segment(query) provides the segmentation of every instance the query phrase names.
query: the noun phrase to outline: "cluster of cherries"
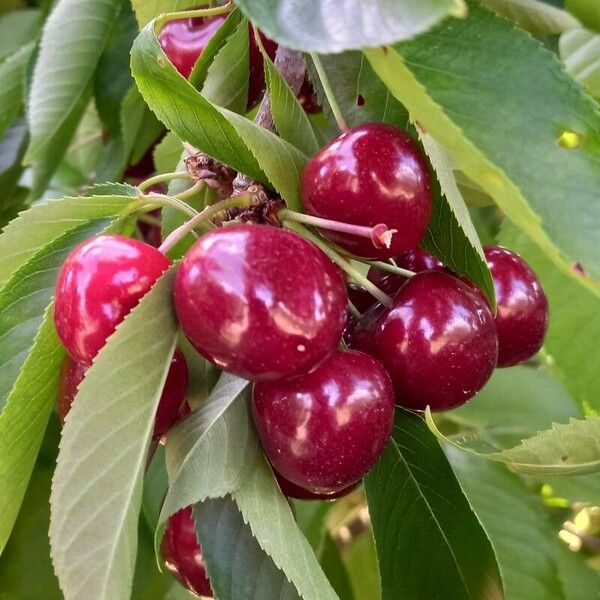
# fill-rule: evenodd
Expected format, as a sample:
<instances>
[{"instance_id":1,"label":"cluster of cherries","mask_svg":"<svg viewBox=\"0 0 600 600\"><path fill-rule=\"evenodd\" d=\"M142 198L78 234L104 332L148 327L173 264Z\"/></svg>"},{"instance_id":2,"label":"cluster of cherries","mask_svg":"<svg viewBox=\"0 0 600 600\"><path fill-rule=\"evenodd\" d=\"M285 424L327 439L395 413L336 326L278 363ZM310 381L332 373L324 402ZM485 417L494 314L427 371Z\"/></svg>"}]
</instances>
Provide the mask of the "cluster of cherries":
<instances>
[{"instance_id":1,"label":"cluster of cherries","mask_svg":"<svg viewBox=\"0 0 600 600\"><path fill-rule=\"evenodd\" d=\"M514 253L502 247L485 247L485 255L493 278L497 304L495 317L484 294L472 283L453 274L433 256L419 249L431 214L432 202L429 169L421 150L403 130L373 122L343 132L309 160L302 175L301 192L305 213L317 218L322 236L337 248L341 256L391 262L391 273L372 266L367 277L390 301L382 303L364 289L346 281L341 269L316 245L286 228L257 224L227 223L202 235L178 264L172 300L182 331L201 355L223 370L253 381L252 410L258 435L283 493L292 498L328 500L344 495L357 486L381 454L390 437L396 404L414 410L446 410L464 403L482 388L496 368L525 362L541 348L547 325L548 305L534 272ZM61 371L58 403L60 418L64 420L87 369L110 335L171 263L151 244L116 235L102 235L81 243L68 256L58 276L55 297L55 329L69 354ZM192 592L212 596L190 506L170 517L161 548L167 566ZM185 400L188 376L184 355L176 350L157 410L153 436L157 441L190 410ZM160 41L182 74L189 75L195 60L180 43L178 54L172 50L177 31L193 32L197 49L218 27L209 19L166 25ZM389 235L383 245L360 233L384 225ZM349 301L363 315L359 318L348 316Z\"/></svg>"}]
</instances>

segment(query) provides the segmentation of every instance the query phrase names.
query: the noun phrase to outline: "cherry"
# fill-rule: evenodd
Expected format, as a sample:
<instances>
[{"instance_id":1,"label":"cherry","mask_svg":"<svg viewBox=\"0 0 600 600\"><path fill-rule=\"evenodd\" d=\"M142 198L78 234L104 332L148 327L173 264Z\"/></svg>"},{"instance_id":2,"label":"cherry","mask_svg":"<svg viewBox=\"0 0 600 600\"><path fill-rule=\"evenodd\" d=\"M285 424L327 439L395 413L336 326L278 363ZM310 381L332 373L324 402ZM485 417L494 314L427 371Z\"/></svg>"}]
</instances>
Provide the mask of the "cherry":
<instances>
[{"instance_id":1,"label":"cherry","mask_svg":"<svg viewBox=\"0 0 600 600\"><path fill-rule=\"evenodd\" d=\"M140 241L116 235L102 235L83 242L71 251L59 273L55 293L55 324L59 338L73 359L88 366L118 325L153 285L158 278L169 266L169 261L158 250Z\"/></svg>"},{"instance_id":2,"label":"cherry","mask_svg":"<svg viewBox=\"0 0 600 600\"><path fill-rule=\"evenodd\" d=\"M224 14L219 16L190 18L170 21L165 24L159 34L159 42L164 52L175 67L182 76L189 79L195 65L209 41L226 20ZM249 82L247 108L249 109L256 105L265 90L265 79L263 58L261 52L256 43L251 25L249 23ZM275 56L277 44L260 33L261 41L266 52L272 60Z\"/></svg>"},{"instance_id":3,"label":"cherry","mask_svg":"<svg viewBox=\"0 0 600 600\"><path fill-rule=\"evenodd\" d=\"M191 506L181 510L170 517L161 544L161 553L167 569L190 591L199 596L213 597L213 593L206 570L206 566L202 556L202 550L197 538L194 515Z\"/></svg>"},{"instance_id":4,"label":"cherry","mask_svg":"<svg viewBox=\"0 0 600 600\"><path fill-rule=\"evenodd\" d=\"M337 350L311 372L295 379L255 383L253 390L253 414L258 433L267 457L277 472L290 482L314 494L332 494L344 490L361 479L373 465L383 450L390 436L394 412L394 398L390 378L380 363L362 352Z\"/></svg>"},{"instance_id":5,"label":"cherry","mask_svg":"<svg viewBox=\"0 0 600 600\"><path fill-rule=\"evenodd\" d=\"M498 367L505 367L522 363L537 353L542 346L548 323L548 302L543 289L534 271L515 253L505 248L497 246L486 246L483 251L493 279L497 305L497 313L495 319L499 343Z\"/></svg>"},{"instance_id":6,"label":"cherry","mask_svg":"<svg viewBox=\"0 0 600 600\"><path fill-rule=\"evenodd\" d=\"M184 401L188 385L188 369L184 354L177 348L172 359L170 367L156 413L152 439L157 440L167 433L172 426L190 412L189 405ZM90 366L75 362L69 355L63 361L59 377L57 399L57 407L60 421L63 425L66 417L70 410L81 382Z\"/></svg>"},{"instance_id":7,"label":"cherry","mask_svg":"<svg viewBox=\"0 0 600 600\"><path fill-rule=\"evenodd\" d=\"M275 379L297 375L312 368L336 348L344 328L348 300L343 278L338 268L314 245L290 231L265 225L243 224L213 230L199 239L183 259L175 279L174 296L175 308L183 331L197 350L220 368L251 380Z\"/></svg>"},{"instance_id":8,"label":"cherry","mask_svg":"<svg viewBox=\"0 0 600 600\"><path fill-rule=\"evenodd\" d=\"M372 294L361 287L350 282L347 286L348 296L351 303L357 308L359 312L363 313L377 301Z\"/></svg>"},{"instance_id":9,"label":"cherry","mask_svg":"<svg viewBox=\"0 0 600 600\"><path fill-rule=\"evenodd\" d=\"M358 348L374 354L383 363L393 380L398 404L411 409L423 410L429 405L432 410L444 410L463 404L480 390L492 374L497 361L498 343L493 317L487 305L476 292L451 275L436 271L426 271L414 276L400 289L391 306L371 327L370 332L358 341Z\"/></svg>"},{"instance_id":10,"label":"cherry","mask_svg":"<svg viewBox=\"0 0 600 600\"><path fill-rule=\"evenodd\" d=\"M329 494L320 494L309 491L291 482L275 471L273 471L281 491L286 497L300 500L325 501L332 501L347 495L357 488L361 481L359 481L339 491Z\"/></svg>"},{"instance_id":11,"label":"cherry","mask_svg":"<svg viewBox=\"0 0 600 600\"><path fill-rule=\"evenodd\" d=\"M386 308L377 301L361 316L359 320L349 318L343 334L343 338L348 347L358 349L370 355L376 355L369 345L372 337L371 334L375 325L385 312Z\"/></svg>"},{"instance_id":12,"label":"cherry","mask_svg":"<svg viewBox=\"0 0 600 600\"><path fill-rule=\"evenodd\" d=\"M368 258L389 258L416 247L424 236L432 207L430 176L425 158L416 144L403 130L381 123L369 123L351 129L331 141L310 159L304 169L301 181L301 192L305 210L312 215L362 226L373 226L384 223L391 229L396 229L389 247L376 248L370 240L341 232L322 231L323 235L353 254Z\"/></svg>"},{"instance_id":13,"label":"cherry","mask_svg":"<svg viewBox=\"0 0 600 600\"><path fill-rule=\"evenodd\" d=\"M395 259L397 266L417 273L430 270L444 270L444 265L439 259L428 252L420 248L415 248L402 254Z\"/></svg>"}]
</instances>

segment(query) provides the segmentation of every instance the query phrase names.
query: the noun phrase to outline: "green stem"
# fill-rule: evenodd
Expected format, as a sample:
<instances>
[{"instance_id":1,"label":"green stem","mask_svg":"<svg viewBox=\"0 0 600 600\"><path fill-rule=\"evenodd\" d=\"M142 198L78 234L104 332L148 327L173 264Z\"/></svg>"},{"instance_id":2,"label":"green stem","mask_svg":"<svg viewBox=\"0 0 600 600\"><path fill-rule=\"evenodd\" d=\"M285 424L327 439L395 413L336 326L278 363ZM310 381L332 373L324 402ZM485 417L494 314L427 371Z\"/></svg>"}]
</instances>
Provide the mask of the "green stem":
<instances>
[{"instance_id":1,"label":"green stem","mask_svg":"<svg viewBox=\"0 0 600 600\"><path fill-rule=\"evenodd\" d=\"M228 2L221 6L182 11L166 14L156 19L162 23L174 20L193 18L200 17L215 16L231 12L234 8L233 2Z\"/></svg>"},{"instance_id":2,"label":"green stem","mask_svg":"<svg viewBox=\"0 0 600 600\"><path fill-rule=\"evenodd\" d=\"M345 272L358 284L371 294L382 304L387 307L391 306L392 302L392 298L383 292L336 252L303 225L294 221L289 221L283 220L282 225L296 232L303 237L309 240L322 250L325 254Z\"/></svg>"},{"instance_id":3,"label":"green stem","mask_svg":"<svg viewBox=\"0 0 600 600\"><path fill-rule=\"evenodd\" d=\"M379 261L359 261L364 263L377 268L378 269L409 278L414 276L416 273L412 271L387 263Z\"/></svg>"},{"instance_id":4,"label":"green stem","mask_svg":"<svg viewBox=\"0 0 600 600\"><path fill-rule=\"evenodd\" d=\"M140 199L148 205L153 205L151 209L163 207L171 207L184 213L193 218L199 213L189 205L175 197L159 194L151 194L149 195L141 194ZM135 208L139 210L140 206Z\"/></svg>"},{"instance_id":5,"label":"green stem","mask_svg":"<svg viewBox=\"0 0 600 600\"><path fill-rule=\"evenodd\" d=\"M198 180L194 185L187 189L174 196L180 200L188 199L197 195L204 187L206 183L202 180Z\"/></svg>"},{"instance_id":6,"label":"green stem","mask_svg":"<svg viewBox=\"0 0 600 600\"><path fill-rule=\"evenodd\" d=\"M331 84L319 57L316 53L311 53L310 55L322 85L324 92L336 121L341 132L348 131L349 127L344 117L336 98Z\"/></svg>"},{"instance_id":7,"label":"green stem","mask_svg":"<svg viewBox=\"0 0 600 600\"><path fill-rule=\"evenodd\" d=\"M240 195L228 198L205 208L202 212L198 213L192 218L169 234L160 246L159 251L165 254L171 250L176 244L188 234L201 225L205 223L221 212L228 209L236 207L246 207L251 205L252 199L246 195Z\"/></svg>"},{"instance_id":8,"label":"green stem","mask_svg":"<svg viewBox=\"0 0 600 600\"><path fill-rule=\"evenodd\" d=\"M349 311L356 319L360 319L362 315L361 314L360 312L356 307L350 300L348 303L348 307Z\"/></svg>"},{"instance_id":9,"label":"green stem","mask_svg":"<svg viewBox=\"0 0 600 600\"><path fill-rule=\"evenodd\" d=\"M143 192L147 190L153 186L157 184L165 182L169 182L174 179L192 179L192 176L186 171L180 171L171 173L161 174L151 177L143 181L137 186L139 190Z\"/></svg>"}]
</instances>

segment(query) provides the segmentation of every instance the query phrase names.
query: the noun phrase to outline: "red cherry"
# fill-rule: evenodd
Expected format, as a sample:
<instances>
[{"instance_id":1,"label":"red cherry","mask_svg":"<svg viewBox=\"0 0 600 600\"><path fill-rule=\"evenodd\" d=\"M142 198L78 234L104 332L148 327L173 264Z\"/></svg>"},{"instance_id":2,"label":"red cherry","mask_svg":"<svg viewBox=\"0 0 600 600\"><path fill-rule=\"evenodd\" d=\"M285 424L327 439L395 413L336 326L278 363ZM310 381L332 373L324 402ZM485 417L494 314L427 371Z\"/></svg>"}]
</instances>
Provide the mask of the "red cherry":
<instances>
[{"instance_id":1,"label":"red cherry","mask_svg":"<svg viewBox=\"0 0 600 600\"><path fill-rule=\"evenodd\" d=\"M195 64L211 38L226 20L224 15L217 16L181 19L167 22L161 30L158 39L161 47L171 62L183 77L189 78Z\"/></svg>"},{"instance_id":2,"label":"red cherry","mask_svg":"<svg viewBox=\"0 0 600 600\"><path fill-rule=\"evenodd\" d=\"M154 248L140 241L116 235L102 235L83 242L70 253L62 267L58 276L55 293L55 323L58 335L68 352L76 361L89 365L118 325L153 285L158 278L170 265L169 260Z\"/></svg>"},{"instance_id":3,"label":"red cherry","mask_svg":"<svg viewBox=\"0 0 600 600\"><path fill-rule=\"evenodd\" d=\"M492 275L497 304L497 313L495 319L499 343L498 367L512 366L526 361L539 351L543 343L548 323L548 302L543 289L534 271L515 253L505 248L497 246L485 246L484 251L488 266Z\"/></svg>"},{"instance_id":4,"label":"red cherry","mask_svg":"<svg viewBox=\"0 0 600 600\"><path fill-rule=\"evenodd\" d=\"M347 291L350 302L357 308L359 312L363 313L371 307L376 301L373 295L357 285L350 283L347 286Z\"/></svg>"},{"instance_id":5,"label":"red cherry","mask_svg":"<svg viewBox=\"0 0 600 600\"><path fill-rule=\"evenodd\" d=\"M281 491L286 497L300 500L325 501L332 501L347 495L357 488L361 481L359 481L346 488L330 494L320 494L309 491L287 480L280 474L275 471L273 471Z\"/></svg>"},{"instance_id":6,"label":"red cherry","mask_svg":"<svg viewBox=\"0 0 600 600\"><path fill-rule=\"evenodd\" d=\"M316 216L362 226L373 226L384 223L391 229L397 230L392 239L390 248L376 248L370 240L344 233L323 230L322 234L352 253L367 258L389 258L416 247L424 236L432 207L430 176L425 158L416 144L403 130L381 123L369 123L351 129L334 139L309 160L302 174L301 191L306 212Z\"/></svg>"},{"instance_id":7,"label":"red cherry","mask_svg":"<svg viewBox=\"0 0 600 600\"><path fill-rule=\"evenodd\" d=\"M444 410L463 404L480 390L492 374L497 360L498 344L493 317L486 303L464 283L444 272L428 271L414 276L400 289L390 309L386 310L358 346L379 358L390 374L394 383L397 404L411 409L423 410L429 405L432 410Z\"/></svg>"},{"instance_id":8,"label":"red cherry","mask_svg":"<svg viewBox=\"0 0 600 600\"><path fill-rule=\"evenodd\" d=\"M253 391L253 414L258 433L267 457L277 471L287 480L312 493L331 494L344 490L361 479L373 465L383 450L390 436L394 412L394 398L390 378L380 363L362 352L337 350L312 371L300 377L286 381L256 382Z\"/></svg>"},{"instance_id":9,"label":"red cherry","mask_svg":"<svg viewBox=\"0 0 600 600\"><path fill-rule=\"evenodd\" d=\"M358 349L371 355L376 355L369 345L371 341L371 333L376 323L385 312L386 308L380 303L376 302L363 314L359 320L349 319L343 334L343 339L349 348Z\"/></svg>"},{"instance_id":10,"label":"red cherry","mask_svg":"<svg viewBox=\"0 0 600 600\"><path fill-rule=\"evenodd\" d=\"M172 359L171 364L159 403L155 419L155 423L152 437L155 441L160 438L177 422L189 414L190 409L188 404L184 400L188 385L188 369L184 354L177 348ZM79 386L90 366L75 362L71 357L67 356L63 362L59 377L57 399L57 408L61 424L63 424L75 398Z\"/></svg>"},{"instance_id":11,"label":"red cherry","mask_svg":"<svg viewBox=\"0 0 600 600\"><path fill-rule=\"evenodd\" d=\"M161 544L161 553L167 569L190 591L197 595L212 598L213 593L206 570L206 566L202 556L202 551L197 539L195 523L191 506L181 510L170 517Z\"/></svg>"},{"instance_id":12,"label":"red cherry","mask_svg":"<svg viewBox=\"0 0 600 600\"><path fill-rule=\"evenodd\" d=\"M201 237L182 260L175 280L174 297L175 308L183 331L199 352L222 369L251 380L275 379L297 375L312 368L336 348L344 328L348 301L344 281L338 268L314 245L292 232L270 226L245 224L217 229Z\"/></svg>"}]
</instances>

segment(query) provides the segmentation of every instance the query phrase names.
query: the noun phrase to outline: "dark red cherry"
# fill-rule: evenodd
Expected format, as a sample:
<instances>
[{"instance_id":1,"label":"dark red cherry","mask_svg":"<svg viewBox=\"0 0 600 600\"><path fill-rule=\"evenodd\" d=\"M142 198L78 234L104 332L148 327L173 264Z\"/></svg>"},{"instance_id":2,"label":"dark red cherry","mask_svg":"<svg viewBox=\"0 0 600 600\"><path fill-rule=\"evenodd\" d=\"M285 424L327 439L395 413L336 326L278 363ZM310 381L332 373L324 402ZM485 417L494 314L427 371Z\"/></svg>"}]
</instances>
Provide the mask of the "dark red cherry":
<instances>
[{"instance_id":1,"label":"dark red cherry","mask_svg":"<svg viewBox=\"0 0 600 600\"><path fill-rule=\"evenodd\" d=\"M309 160L302 174L301 193L306 212L316 216L363 226L374 226L382 223L398 231L393 235L390 248L376 248L370 240L345 233L322 231L323 235L353 254L368 258L389 258L416 247L423 237L430 217L432 203L429 170L423 154L415 143L403 130L381 123L369 123L351 129L331 141Z\"/></svg>"},{"instance_id":2,"label":"dark red cherry","mask_svg":"<svg viewBox=\"0 0 600 600\"><path fill-rule=\"evenodd\" d=\"M351 303L357 308L359 312L363 313L371 307L376 301L373 295L365 290L361 287L350 282L347 286L348 297Z\"/></svg>"},{"instance_id":3,"label":"dark red cherry","mask_svg":"<svg viewBox=\"0 0 600 600\"><path fill-rule=\"evenodd\" d=\"M258 433L267 457L277 472L287 480L312 493L330 494L344 490L361 479L373 465L383 450L390 436L394 412L394 401L392 385L389 376L378 361L361 352L337 350L311 372L290 380L283 380L255 383L253 390L253 414Z\"/></svg>"},{"instance_id":4,"label":"dark red cherry","mask_svg":"<svg viewBox=\"0 0 600 600\"><path fill-rule=\"evenodd\" d=\"M485 246L484 253L493 279L497 305L497 313L495 319L499 345L498 367L512 366L526 361L539 351L543 343L548 323L548 302L543 289L534 271L515 253L505 248L497 246Z\"/></svg>"},{"instance_id":5,"label":"dark red cherry","mask_svg":"<svg viewBox=\"0 0 600 600\"><path fill-rule=\"evenodd\" d=\"M212 598L213 594L202 555L202 550L197 538L194 515L190 506L181 510L170 517L161 544L161 553L167 569L190 591L197 595Z\"/></svg>"},{"instance_id":6,"label":"dark red cherry","mask_svg":"<svg viewBox=\"0 0 600 600\"><path fill-rule=\"evenodd\" d=\"M305 78L298 94L298 99L305 112L309 114L317 114L323 111L322 107L319 103L317 95L311 82L307 75Z\"/></svg>"},{"instance_id":7,"label":"dark red cherry","mask_svg":"<svg viewBox=\"0 0 600 600\"><path fill-rule=\"evenodd\" d=\"M69 254L58 275L55 293L55 324L59 338L69 353L76 361L89 365L118 325L153 285L158 278L170 265L169 260L156 249L140 241L116 235L102 235L83 242Z\"/></svg>"},{"instance_id":8,"label":"dark red cherry","mask_svg":"<svg viewBox=\"0 0 600 600\"><path fill-rule=\"evenodd\" d=\"M411 409L423 410L429 405L432 410L445 410L463 404L480 390L492 374L497 361L498 343L493 317L487 305L480 296L459 280L443 272L427 271L414 276L400 289L391 306L372 326L371 333L358 344L359 348L374 354L385 366L393 380L398 404Z\"/></svg>"},{"instance_id":9,"label":"dark red cherry","mask_svg":"<svg viewBox=\"0 0 600 600\"><path fill-rule=\"evenodd\" d=\"M363 314L359 320L353 318L348 318L346 327L343 334L344 341L349 348L358 349L369 354L374 355L369 346L371 339L371 333L376 323L386 310L384 306L377 301Z\"/></svg>"},{"instance_id":10,"label":"dark red cherry","mask_svg":"<svg viewBox=\"0 0 600 600\"><path fill-rule=\"evenodd\" d=\"M155 419L153 434L153 440L160 439L175 423L189 414L190 409L188 404L184 400L188 385L188 372L186 360L182 352L176 348L160 400ZM57 408L61 424L63 424L75 398L79 386L90 366L75 362L71 357L67 356L63 362L59 377L57 399Z\"/></svg>"},{"instance_id":11,"label":"dark red cherry","mask_svg":"<svg viewBox=\"0 0 600 600\"><path fill-rule=\"evenodd\" d=\"M300 500L325 501L332 501L347 495L357 488L361 481L359 481L344 489L330 494L322 494L311 492L287 480L280 474L275 471L273 471L281 491L286 497Z\"/></svg>"},{"instance_id":12,"label":"dark red cherry","mask_svg":"<svg viewBox=\"0 0 600 600\"><path fill-rule=\"evenodd\" d=\"M226 17L222 15L217 16L181 19L167 22L160 31L158 38L160 45L171 62L183 77L189 78L195 64L211 38L225 21Z\"/></svg>"},{"instance_id":13,"label":"dark red cherry","mask_svg":"<svg viewBox=\"0 0 600 600\"><path fill-rule=\"evenodd\" d=\"M311 369L337 347L345 324L348 301L344 280L338 268L314 245L292 232L271 226L244 224L217 229L201 237L182 260L175 281L174 296L175 308L183 331L199 352L222 369L251 380L275 379L297 375Z\"/></svg>"}]
</instances>

